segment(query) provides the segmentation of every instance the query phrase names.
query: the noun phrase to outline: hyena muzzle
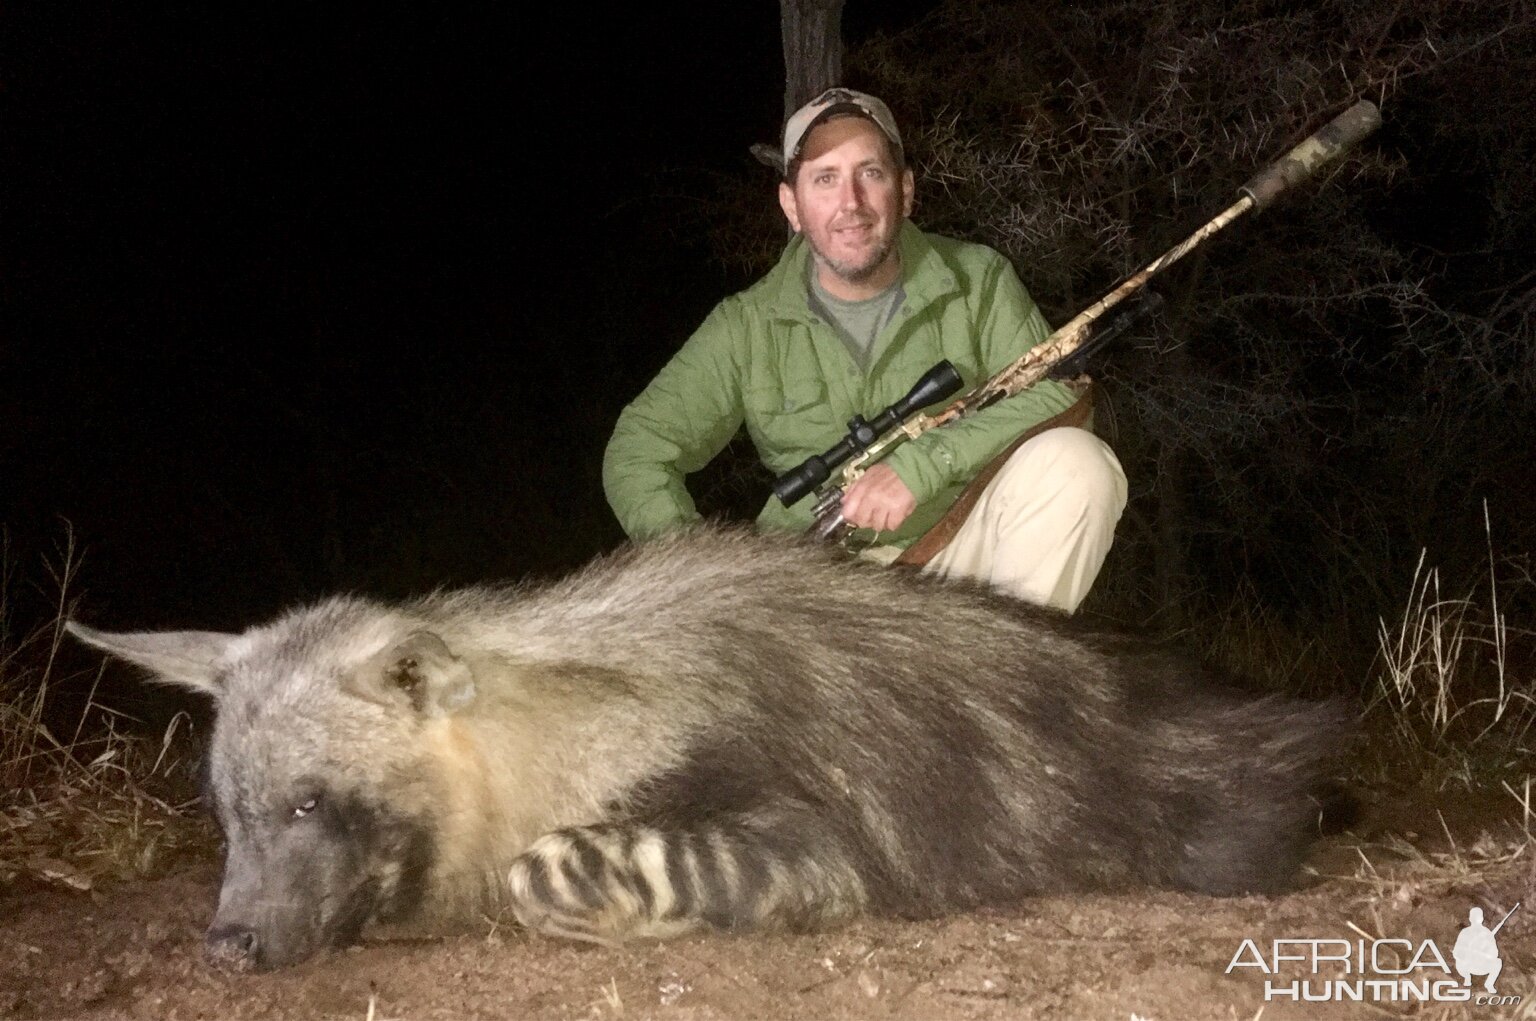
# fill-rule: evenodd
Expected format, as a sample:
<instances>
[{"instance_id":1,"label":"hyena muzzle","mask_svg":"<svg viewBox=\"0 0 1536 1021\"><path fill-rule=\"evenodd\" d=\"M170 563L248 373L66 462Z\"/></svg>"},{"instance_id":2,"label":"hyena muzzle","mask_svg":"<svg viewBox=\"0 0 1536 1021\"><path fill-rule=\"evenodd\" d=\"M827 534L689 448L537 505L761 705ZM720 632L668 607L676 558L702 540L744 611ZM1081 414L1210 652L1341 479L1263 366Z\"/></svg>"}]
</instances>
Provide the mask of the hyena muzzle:
<instances>
[{"instance_id":1,"label":"hyena muzzle","mask_svg":"<svg viewBox=\"0 0 1536 1021\"><path fill-rule=\"evenodd\" d=\"M531 930L603 943L712 928L818 927L865 912L917 918L1041 892L1146 884L1218 894L1280 891L1291 881L1317 825L1318 797L1350 727L1339 707L1237 693L1181 658L982 590L855 562L802 542L726 529L705 528L624 548L557 584L442 592L399 605L336 597L237 635L201 632L107 634L71 624L78 638L216 700L207 793L228 841L224 880L207 947L217 961L256 969L283 966L356 938L368 922L404 921L439 931L509 909Z\"/></svg>"}]
</instances>

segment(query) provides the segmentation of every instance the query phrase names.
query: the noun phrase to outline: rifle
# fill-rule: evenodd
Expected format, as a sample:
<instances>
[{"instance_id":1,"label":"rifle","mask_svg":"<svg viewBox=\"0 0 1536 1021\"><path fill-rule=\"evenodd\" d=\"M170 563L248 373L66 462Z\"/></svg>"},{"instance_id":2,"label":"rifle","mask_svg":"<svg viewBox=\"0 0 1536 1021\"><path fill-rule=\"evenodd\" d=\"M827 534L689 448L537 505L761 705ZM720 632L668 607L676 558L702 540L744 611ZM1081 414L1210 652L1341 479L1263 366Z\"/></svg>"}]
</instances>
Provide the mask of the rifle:
<instances>
[{"instance_id":1,"label":"rifle","mask_svg":"<svg viewBox=\"0 0 1536 1021\"><path fill-rule=\"evenodd\" d=\"M921 409L956 394L964 382L950 361L943 360L928 370L905 396L867 422L861 415L850 420L847 434L822 455L814 455L775 480L772 491L788 507L817 487L817 501L812 511L815 522L808 532L823 540L842 539L854 529L841 518L840 505L844 490L863 470L885 456L894 447L932 427L932 420L921 414ZM1158 293L1147 290L1113 317L1101 323L1074 348L1048 367L1049 377L1066 380L1078 377L1089 359L1115 339L1135 321L1161 307L1163 300ZM858 471L849 478L849 465L840 481L824 486L833 470L856 458Z\"/></svg>"},{"instance_id":2,"label":"rifle","mask_svg":"<svg viewBox=\"0 0 1536 1021\"><path fill-rule=\"evenodd\" d=\"M1266 209L1282 192L1306 180L1320 167L1343 154L1381 125L1380 113L1373 103L1362 99L1244 184L1235 202L1150 263L1113 287L1110 291L1011 364L932 415L924 414L920 409L955 392L961 383L946 391L935 385L935 373L943 381L956 374L947 361L929 370L909 394L869 422L857 416L850 422L848 435L823 455L813 457L775 480L773 490L785 507L795 503L813 487L819 486L814 522L808 532L824 540L842 540L854 529L841 516L841 494L873 464L910 439L984 409L1033 385L1075 353L1093 336L1095 323L1204 241L1249 211ZM1122 318L1117 329L1114 321L1098 330L1121 332L1130 320ZM828 483L832 469L841 466L837 480Z\"/></svg>"}]
</instances>

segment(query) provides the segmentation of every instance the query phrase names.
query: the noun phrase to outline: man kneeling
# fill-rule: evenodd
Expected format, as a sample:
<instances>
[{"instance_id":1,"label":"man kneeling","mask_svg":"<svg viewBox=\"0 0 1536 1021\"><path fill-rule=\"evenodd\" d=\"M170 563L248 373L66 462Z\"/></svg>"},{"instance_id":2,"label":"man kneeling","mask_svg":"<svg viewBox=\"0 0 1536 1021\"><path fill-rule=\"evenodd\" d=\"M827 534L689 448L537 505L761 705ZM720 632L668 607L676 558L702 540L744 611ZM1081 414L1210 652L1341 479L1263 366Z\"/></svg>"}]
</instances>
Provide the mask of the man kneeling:
<instances>
[{"instance_id":1,"label":"man kneeling","mask_svg":"<svg viewBox=\"0 0 1536 1021\"><path fill-rule=\"evenodd\" d=\"M932 365L947 358L971 386L1009 365L1051 332L1005 256L987 247L925 233L909 222L915 187L893 116L880 99L850 90L833 88L789 117L784 133L785 174L778 188L779 203L795 235L775 268L753 287L722 302L620 418L604 459L604 490L626 532L634 538L662 533L699 517L683 481L719 453L743 423L766 467L780 475L840 440L854 415L871 415L897 401ZM1126 500L1126 478L1110 447L1083 428L1050 428L1022 443L987 485L963 526L924 570L973 578L1031 602L1073 612L1085 597L1103 563ZM939 520L971 479L1025 431L1066 411L1077 400L1073 389L1045 379L1027 390L944 429L930 430L874 465L844 493L843 514L850 523L874 533L872 555L892 561ZM761 528L803 531L812 523L808 499L788 509L771 499L757 518Z\"/></svg>"}]
</instances>

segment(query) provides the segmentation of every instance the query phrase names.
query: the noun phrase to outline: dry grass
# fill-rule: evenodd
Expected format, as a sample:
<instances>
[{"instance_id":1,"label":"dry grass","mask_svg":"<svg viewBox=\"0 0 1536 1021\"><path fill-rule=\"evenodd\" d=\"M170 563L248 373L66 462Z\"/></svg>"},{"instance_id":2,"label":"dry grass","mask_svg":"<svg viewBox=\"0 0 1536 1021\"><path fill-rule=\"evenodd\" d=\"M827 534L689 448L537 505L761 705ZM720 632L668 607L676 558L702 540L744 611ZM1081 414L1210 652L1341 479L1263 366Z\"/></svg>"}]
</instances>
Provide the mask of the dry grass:
<instances>
[{"instance_id":1,"label":"dry grass","mask_svg":"<svg viewBox=\"0 0 1536 1021\"><path fill-rule=\"evenodd\" d=\"M70 717L67 738L54 731L61 714L54 707L71 688L84 687L82 676L61 676L61 653L80 556L68 532L56 558L45 565L54 599L51 619L18 635L12 629L11 601L17 574L0 533L0 885L24 879L89 891L103 882L158 874L184 849L208 846L212 832L199 813L191 811L195 756L190 752L186 714L175 715L158 739L136 733L136 722L96 700L102 668L92 676L81 708Z\"/></svg>"},{"instance_id":2,"label":"dry grass","mask_svg":"<svg viewBox=\"0 0 1536 1021\"><path fill-rule=\"evenodd\" d=\"M1525 654L1532 632L1510 627L1504 609L1533 582L1518 561L1501 564L1489 544L1487 572L1479 585L1464 595L1446 597L1438 571L1422 556L1401 615L1381 622L1373 695L1365 716L1372 738L1362 768L1368 785L1389 792L1384 807L1394 818L1371 838L1354 848L1358 861L1352 874L1327 877L1355 890L1364 936L1397 931L1426 906L1451 900L1461 912L1469 901L1501 913L1519 901L1528 907L1536 900L1536 812L1529 747L1536 718L1536 685ZM1512 918L1509 932L1527 938L1536 928L1530 915Z\"/></svg>"},{"instance_id":3,"label":"dry grass","mask_svg":"<svg viewBox=\"0 0 1536 1021\"><path fill-rule=\"evenodd\" d=\"M1504 790L1522 803L1526 828L1531 823L1529 752L1536 715L1536 678L1519 671L1511 654L1515 643L1527 643L1533 634L1529 629L1511 628L1501 604L1509 602L1499 583L1500 565L1489 543L1487 572L1482 590L1454 597L1443 594L1440 573L1421 556L1404 610L1395 622L1380 622L1378 666L1370 711L1390 745L1394 762L1457 781L1468 790L1482 785ZM1530 585L1527 574L1517 584Z\"/></svg>"}]
</instances>

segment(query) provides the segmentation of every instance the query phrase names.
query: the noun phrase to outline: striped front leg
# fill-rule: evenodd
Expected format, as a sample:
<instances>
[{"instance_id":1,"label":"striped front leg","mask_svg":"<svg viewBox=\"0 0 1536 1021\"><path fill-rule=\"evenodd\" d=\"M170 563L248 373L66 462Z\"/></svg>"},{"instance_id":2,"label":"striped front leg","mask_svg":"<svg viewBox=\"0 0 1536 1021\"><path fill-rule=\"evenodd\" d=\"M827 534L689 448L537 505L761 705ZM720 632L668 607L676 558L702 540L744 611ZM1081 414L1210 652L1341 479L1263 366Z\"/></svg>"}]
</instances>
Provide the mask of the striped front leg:
<instances>
[{"instance_id":1,"label":"striped front leg","mask_svg":"<svg viewBox=\"0 0 1536 1021\"><path fill-rule=\"evenodd\" d=\"M727 930L754 928L812 928L859 914L866 902L865 889L846 854L807 809L782 808L714 819L687 829L616 823L557 830L539 839L512 864L509 877L513 910L524 927L550 935L612 945L635 937L668 938L705 925Z\"/></svg>"}]
</instances>

